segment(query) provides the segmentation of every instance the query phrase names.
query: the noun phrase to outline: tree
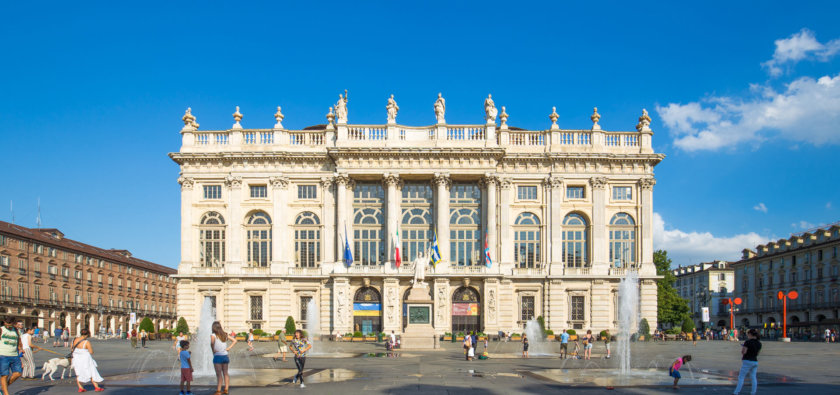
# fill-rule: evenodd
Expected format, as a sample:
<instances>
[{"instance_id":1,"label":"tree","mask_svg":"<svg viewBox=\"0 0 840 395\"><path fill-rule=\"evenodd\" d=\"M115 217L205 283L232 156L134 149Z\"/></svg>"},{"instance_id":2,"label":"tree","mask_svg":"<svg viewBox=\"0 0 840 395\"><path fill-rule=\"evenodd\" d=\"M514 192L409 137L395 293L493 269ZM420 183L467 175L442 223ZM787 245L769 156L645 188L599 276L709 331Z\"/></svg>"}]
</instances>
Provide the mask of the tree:
<instances>
[{"instance_id":1,"label":"tree","mask_svg":"<svg viewBox=\"0 0 840 395\"><path fill-rule=\"evenodd\" d=\"M184 334L189 333L189 328L187 323L184 317L180 317L178 321L176 326L175 333L182 333Z\"/></svg>"},{"instance_id":2,"label":"tree","mask_svg":"<svg viewBox=\"0 0 840 395\"><path fill-rule=\"evenodd\" d=\"M691 333L695 328L695 325L693 320L689 317L685 319L684 319L681 325L682 332L683 331L687 333Z\"/></svg>"},{"instance_id":3,"label":"tree","mask_svg":"<svg viewBox=\"0 0 840 395\"><path fill-rule=\"evenodd\" d=\"M639 326L639 335L643 335L646 341L650 339L650 327L648 322L646 318L642 318L640 321Z\"/></svg>"},{"instance_id":4,"label":"tree","mask_svg":"<svg viewBox=\"0 0 840 395\"><path fill-rule=\"evenodd\" d=\"M654 251L654 263L656 267L657 274L663 277L657 281L657 307L658 321L662 323L668 323L672 325L679 325L688 318L690 318L688 301L680 297L673 285L675 278L671 271L671 261L667 256L667 251L661 250Z\"/></svg>"},{"instance_id":5,"label":"tree","mask_svg":"<svg viewBox=\"0 0 840 395\"><path fill-rule=\"evenodd\" d=\"M285 326L286 332L287 335L291 335L295 332L296 328L295 322L293 318L294 317L288 316L286 320Z\"/></svg>"},{"instance_id":6,"label":"tree","mask_svg":"<svg viewBox=\"0 0 840 395\"><path fill-rule=\"evenodd\" d=\"M543 338L547 337L546 336L545 321L543 317L544 316L538 316L537 319L537 321L540 327L540 332Z\"/></svg>"},{"instance_id":7,"label":"tree","mask_svg":"<svg viewBox=\"0 0 840 395\"><path fill-rule=\"evenodd\" d=\"M149 333L153 333L155 332L154 328L154 324L153 324L151 319L147 317L146 317L140 322L139 326L139 330L144 330Z\"/></svg>"}]
</instances>

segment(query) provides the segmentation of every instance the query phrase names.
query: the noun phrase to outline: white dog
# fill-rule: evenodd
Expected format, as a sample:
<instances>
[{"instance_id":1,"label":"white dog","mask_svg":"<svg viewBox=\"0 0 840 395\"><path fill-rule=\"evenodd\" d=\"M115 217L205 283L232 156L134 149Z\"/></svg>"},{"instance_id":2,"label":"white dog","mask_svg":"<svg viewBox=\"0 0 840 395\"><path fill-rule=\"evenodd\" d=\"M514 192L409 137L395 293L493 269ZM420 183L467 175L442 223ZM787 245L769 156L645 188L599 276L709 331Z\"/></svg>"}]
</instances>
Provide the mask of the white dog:
<instances>
[{"instance_id":1,"label":"white dog","mask_svg":"<svg viewBox=\"0 0 840 395\"><path fill-rule=\"evenodd\" d=\"M44 363L43 368L42 380L44 380L45 376L49 375L50 380L54 380L52 375L57 372L59 366L64 368L61 374L61 379L63 379L65 374L69 368L69 373L68 377L72 377L73 373L73 369L72 360L68 360L67 358L53 358Z\"/></svg>"}]
</instances>

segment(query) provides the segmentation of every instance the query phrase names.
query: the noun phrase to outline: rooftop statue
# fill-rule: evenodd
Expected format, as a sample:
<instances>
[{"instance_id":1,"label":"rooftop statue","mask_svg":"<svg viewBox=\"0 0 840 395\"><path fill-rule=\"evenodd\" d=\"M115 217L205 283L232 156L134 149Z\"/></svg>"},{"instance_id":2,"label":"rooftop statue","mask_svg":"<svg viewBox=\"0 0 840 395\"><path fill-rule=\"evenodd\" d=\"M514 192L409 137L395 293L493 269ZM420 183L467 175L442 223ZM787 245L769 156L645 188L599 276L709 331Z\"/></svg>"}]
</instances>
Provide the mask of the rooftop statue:
<instances>
[{"instance_id":1,"label":"rooftop statue","mask_svg":"<svg viewBox=\"0 0 840 395\"><path fill-rule=\"evenodd\" d=\"M278 105L277 110L278 111L274 114L275 120L276 118L276 123L274 127L276 129L281 129L283 128L282 123L281 123L284 118L284 116L281 111L281 107L279 106Z\"/></svg>"},{"instance_id":2,"label":"rooftop statue","mask_svg":"<svg viewBox=\"0 0 840 395\"><path fill-rule=\"evenodd\" d=\"M549 116L550 119L552 123L551 126L551 130L559 130L557 123L559 116L556 112L556 107L552 107L552 112Z\"/></svg>"},{"instance_id":3,"label":"rooftop statue","mask_svg":"<svg viewBox=\"0 0 840 395\"><path fill-rule=\"evenodd\" d=\"M241 129L242 127L240 123L241 119L243 118L243 114L240 113L240 107L236 105L236 111L232 115L235 120L235 123L232 128L235 129Z\"/></svg>"},{"instance_id":4,"label":"rooftop statue","mask_svg":"<svg viewBox=\"0 0 840 395\"><path fill-rule=\"evenodd\" d=\"M185 114L182 118L183 121L185 126L183 127L186 129L192 128L194 129L198 129L199 125L196 121L196 117L191 114L191 108L187 107L189 108L185 111Z\"/></svg>"},{"instance_id":5,"label":"rooftop statue","mask_svg":"<svg viewBox=\"0 0 840 395\"><path fill-rule=\"evenodd\" d=\"M445 103L445 99L442 98L442 94L440 92L436 101L434 104L434 107L436 118L438 124L445 124L445 112L446 108Z\"/></svg>"},{"instance_id":6,"label":"rooftop statue","mask_svg":"<svg viewBox=\"0 0 840 395\"><path fill-rule=\"evenodd\" d=\"M501 114L499 114L499 117L501 122L500 127L501 129L505 129L508 127L507 122L507 120L509 116L506 112L505 106L501 106Z\"/></svg>"},{"instance_id":7,"label":"rooftop statue","mask_svg":"<svg viewBox=\"0 0 840 395\"><path fill-rule=\"evenodd\" d=\"M636 127L637 131L641 132L644 131L650 131L650 127L649 126L651 122L651 118L650 118L646 109L643 109L643 113L641 117L639 118L639 122Z\"/></svg>"},{"instance_id":8,"label":"rooftop statue","mask_svg":"<svg viewBox=\"0 0 840 395\"><path fill-rule=\"evenodd\" d=\"M486 116L485 118L488 124L495 123L496 118L497 114L497 110L490 94L487 95L489 96L485 99L484 104Z\"/></svg>"},{"instance_id":9,"label":"rooftop statue","mask_svg":"<svg viewBox=\"0 0 840 395\"><path fill-rule=\"evenodd\" d=\"M346 89L343 97L342 94L339 94L339 99L335 106L335 112L337 120L337 123L342 124L340 123L347 124L348 114L347 104L348 100L347 93Z\"/></svg>"},{"instance_id":10,"label":"rooftop statue","mask_svg":"<svg viewBox=\"0 0 840 395\"><path fill-rule=\"evenodd\" d=\"M392 93L386 106L387 114L387 123L392 124L396 123L396 117L399 110L399 107L396 102Z\"/></svg>"},{"instance_id":11,"label":"rooftop statue","mask_svg":"<svg viewBox=\"0 0 840 395\"><path fill-rule=\"evenodd\" d=\"M597 107L594 107L592 116L589 118L591 119L593 123L592 130L600 130L601 128L599 124L598 123L601 117L598 111Z\"/></svg>"}]
</instances>

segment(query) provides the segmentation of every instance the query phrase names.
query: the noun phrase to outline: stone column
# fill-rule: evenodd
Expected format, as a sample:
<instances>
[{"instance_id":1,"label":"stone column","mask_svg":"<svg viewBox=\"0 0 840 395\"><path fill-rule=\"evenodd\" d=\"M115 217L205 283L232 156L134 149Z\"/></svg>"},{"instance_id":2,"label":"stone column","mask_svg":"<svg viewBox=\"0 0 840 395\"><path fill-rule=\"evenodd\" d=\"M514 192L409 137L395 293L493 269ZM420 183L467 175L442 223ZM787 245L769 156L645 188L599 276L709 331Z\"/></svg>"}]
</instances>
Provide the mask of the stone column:
<instances>
[{"instance_id":1,"label":"stone column","mask_svg":"<svg viewBox=\"0 0 840 395\"><path fill-rule=\"evenodd\" d=\"M401 189L402 182L398 174L390 173L385 173L383 180L386 188L387 208L387 220L386 224L387 238L387 261L395 262L395 250L397 246L395 244L395 234L399 226L401 196L398 195L398 189Z\"/></svg>"},{"instance_id":2,"label":"stone column","mask_svg":"<svg viewBox=\"0 0 840 395\"><path fill-rule=\"evenodd\" d=\"M546 238L549 242L550 250L544 249L549 255L547 262L550 262L549 270L549 274L563 274L562 241L562 224L564 215L562 206L563 202L563 177L551 176L548 180L550 187L550 197L546 199L549 200L548 237Z\"/></svg>"},{"instance_id":3,"label":"stone column","mask_svg":"<svg viewBox=\"0 0 840 395\"><path fill-rule=\"evenodd\" d=\"M639 191L641 210L640 209L641 216L638 222L640 229L636 232L641 235L640 249L638 250L637 263L641 265L640 272L645 275L655 275L656 272L653 263L653 241L652 228L653 224L652 189L656 182L655 178L652 177L648 178L644 178L639 181Z\"/></svg>"},{"instance_id":4,"label":"stone column","mask_svg":"<svg viewBox=\"0 0 840 395\"><path fill-rule=\"evenodd\" d=\"M500 206L503 208L500 210L499 221L500 229L498 238L501 251L498 259L500 264L508 265L512 263L514 259L514 247L513 243L512 230L511 213L509 208L513 201L512 182L512 178L502 178L500 181Z\"/></svg>"},{"instance_id":5,"label":"stone column","mask_svg":"<svg viewBox=\"0 0 840 395\"><path fill-rule=\"evenodd\" d=\"M496 188L498 180L497 176L488 172L482 180L485 187L486 199L486 224L485 229L487 241L490 251L491 260L495 260L493 269L497 269L500 262L499 257L497 240L496 195Z\"/></svg>"},{"instance_id":6,"label":"stone column","mask_svg":"<svg viewBox=\"0 0 840 395\"><path fill-rule=\"evenodd\" d=\"M323 203L323 236L322 240L329 241L336 239L336 219L335 194L333 188L334 179L331 177L322 177L320 181L322 201ZM323 242L323 248L322 261L327 262L332 261L336 254L335 249L336 243L328 242Z\"/></svg>"},{"instance_id":7,"label":"stone column","mask_svg":"<svg viewBox=\"0 0 840 395\"><path fill-rule=\"evenodd\" d=\"M241 177L235 176L228 176L225 180L228 196L227 200L229 205L228 211L229 235L226 241L228 253L227 261L233 264L234 267L241 266L243 259L241 246L243 242L242 232L243 226L242 209L241 205L242 181Z\"/></svg>"},{"instance_id":8,"label":"stone column","mask_svg":"<svg viewBox=\"0 0 840 395\"><path fill-rule=\"evenodd\" d=\"M436 223L437 239L442 261L438 266L443 265L448 265L450 257L450 247L449 242L450 238L449 231L450 218L449 199L449 190L451 186L451 180L448 173L435 173L433 181L436 188L435 200L436 210Z\"/></svg>"},{"instance_id":9,"label":"stone column","mask_svg":"<svg viewBox=\"0 0 840 395\"><path fill-rule=\"evenodd\" d=\"M196 249L194 245L194 240L198 235L193 233L193 224L195 220L192 215L191 209L192 207L194 187L195 180L190 177L179 177L178 181L181 186L181 265L186 263L181 274L188 274L192 266L197 264L194 260L194 252Z\"/></svg>"},{"instance_id":10,"label":"stone column","mask_svg":"<svg viewBox=\"0 0 840 395\"><path fill-rule=\"evenodd\" d=\"M276 263L285 263L286 259L283 255L292 245L289 241L289 223L291 222L285 209L287 205L286 197L286 193L289 183L289 178L282 176L273 176L268 179L272 188L272 202L273 206L272 223L272 264Z\"/></svg>"},{"instance_id":11,"label":"stone column","mask_svg":"<svg viewBox=\"0 0 840 395\"><path fill-rule=\"evenodd\" d=\"M609 266L608 257L608 240L606 230L606 208L607 200L606 191L608 180L606 177L594 177L590 179L590 183L592 190L592 200L593 214L592 223L590 228L591 234L591 250L590 248L592 274L600 274L607 275Z\"/></svg>"},{"instance_id":12,"label":"stone column","mask_svg":"<svg viewBox=\"0 0 840 395\"><path fill-rule=\"evenodd\" d=\"M350 240L350 234L351 230L346 222L347 216L347 190L351 180L346 174L340 174L335 177L336 191L336 233L337 237L335 239L336 243L335 260L338 262L343 262L345 239Z\"/></svg>"}]
</instances>

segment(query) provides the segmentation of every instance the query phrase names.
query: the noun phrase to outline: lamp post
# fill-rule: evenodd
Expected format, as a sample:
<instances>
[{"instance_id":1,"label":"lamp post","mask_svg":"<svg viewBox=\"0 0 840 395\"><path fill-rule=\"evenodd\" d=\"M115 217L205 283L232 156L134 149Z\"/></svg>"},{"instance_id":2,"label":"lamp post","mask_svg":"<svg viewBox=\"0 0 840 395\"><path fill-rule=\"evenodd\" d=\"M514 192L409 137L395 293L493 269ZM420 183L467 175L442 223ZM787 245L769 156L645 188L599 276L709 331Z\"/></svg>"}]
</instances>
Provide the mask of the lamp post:
<instances>
[{"instance_id":1,"label":"lamp post","mask_svg":"<svg viewBox=\"0 0 840 395\"><path fill-rule=\"evenodd\" d=\"M778 299L783 301L783 313L782 317L783 325L783 333L782 342L790 342L790 338L788 336L786 328L786 305L787 299L794 300L798 298L798 291L793 290L786 293L780 290L777 295Z\"/></svg>"},{"instance_id":2,"label":"lamp post","mask_svg":"<svg viewBox=\"0 0 840 395\"><path fill-rule=\"evenodd\" d=\"M734 329L734 312L737 311L735 305L740 305L742 302L741 298L726 298L721 301L725 304L729 306L730 318L730 329Z\"/></svg>"}]
</instances>

